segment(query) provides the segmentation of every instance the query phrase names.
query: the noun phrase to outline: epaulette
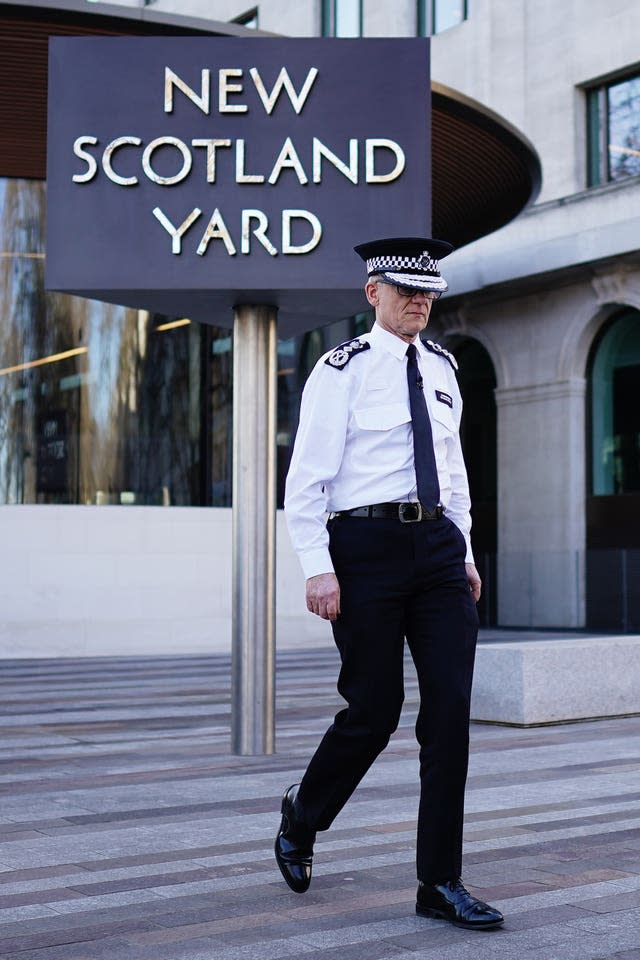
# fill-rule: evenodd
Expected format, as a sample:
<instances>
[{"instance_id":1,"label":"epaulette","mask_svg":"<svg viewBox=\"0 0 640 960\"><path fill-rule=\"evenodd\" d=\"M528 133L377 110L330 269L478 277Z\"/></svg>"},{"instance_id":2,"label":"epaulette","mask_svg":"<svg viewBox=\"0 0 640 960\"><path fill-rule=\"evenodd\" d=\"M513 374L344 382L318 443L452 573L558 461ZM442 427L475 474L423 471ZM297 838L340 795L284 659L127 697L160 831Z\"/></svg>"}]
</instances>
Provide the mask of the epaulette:
<instances>
[{"instance_id":1,"label":"epaulette","mask_svg":"<svg viewBox=\"0 0 640 960\"><path fill-rule=\"evenodd\" d=\"M343 343L334 348L324 362L329 365L337 369L343 369L354 355L359 352L370 349L370 343L356 338Z\"/></svg>"},{"instance_id":2,"label":"epaulette","mask_svg":"<svg viewBox=\"0 0 640 960\"><path fill-rule=\"evenodd\" d=\"M431 340L423 340L422 342L425 347L429 350L444 357L456 372L458 369L458 365L456 359L452 354L437 343Z\"/></svg>"}]
</instances>

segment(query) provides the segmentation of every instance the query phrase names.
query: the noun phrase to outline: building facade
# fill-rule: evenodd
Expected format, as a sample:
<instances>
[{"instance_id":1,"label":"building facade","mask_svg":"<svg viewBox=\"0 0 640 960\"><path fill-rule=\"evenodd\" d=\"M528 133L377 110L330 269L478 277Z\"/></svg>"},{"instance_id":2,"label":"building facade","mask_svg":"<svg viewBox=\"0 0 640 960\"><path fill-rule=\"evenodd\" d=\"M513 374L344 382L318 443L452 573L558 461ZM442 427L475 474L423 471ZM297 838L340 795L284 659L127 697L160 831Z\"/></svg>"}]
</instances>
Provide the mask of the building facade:
<instances>
[{"instance_id":1,"label":"building facade","mask_svg":"<svg viewBox=\"0 0 640 960\"><path fill-rule=\"evenodd\" d=\"M543 181L538 201L515 222L455 254L451 262L452 297L436 320L440 336L456 344L479 343L492 363L495 385L497 447L496 522L498 599L497 618L500 624L638 631L640 624L640 71L636 38L640 26L638 4L595 0L563 4L561 19L552 1L475 0L465 22L435 38L433 45L433 77L472 94L522 129L536 147L542 161Z\"/></svg>"},{"instance_id":2,"label":"building facade","mask_svg":"<svg viewBox=\"0 0 640 960\"><path fill-rule=\"evenodd\" d=\"M513 223L456 251L446 263L451 292L434 310L433 335L457 354L466 409L463 435L474 500L474 545L486 585L481 618L486 625L632 631L640 628L640 157L640 65L634 40L640 28L640 7L630 0L568 0L561 19L552 0L268 0L252 5L234 0L50 2L6 4L1 16L28 24L47 13L63 34L79 16L107 32L120 15L119 32L258 32L305 36L432 36L432 78L493 110L528 136L542 159L542 189L536 203ZM4 522L1 649L17 652L85 652L172 647L207 649L213 633L229 638L232 342L227 329L110 305L44 292L44 236L46 184L25 153L15 157L0 133L0 483ZM280 502L303 383L316 358L331 345L366 329L372 318L363 314L278 343L278 497ZM280 633L297 630L303 586L285 536L278 537ZM6 64L20 55L6 30Z\"/></svg>"}]
</instances>

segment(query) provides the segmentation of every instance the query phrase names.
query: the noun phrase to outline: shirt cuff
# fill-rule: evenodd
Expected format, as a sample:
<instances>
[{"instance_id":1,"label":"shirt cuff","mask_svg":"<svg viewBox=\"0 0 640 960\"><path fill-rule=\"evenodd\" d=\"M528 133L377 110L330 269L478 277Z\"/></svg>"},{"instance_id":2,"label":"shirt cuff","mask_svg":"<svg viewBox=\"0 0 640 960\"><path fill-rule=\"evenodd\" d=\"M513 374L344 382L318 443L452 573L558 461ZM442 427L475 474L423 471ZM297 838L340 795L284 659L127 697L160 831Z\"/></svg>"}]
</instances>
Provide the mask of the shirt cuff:
<instances>
[{"instance_id":1,"label":"shirt cuff","mask_svg":"<svg viewBox=\"0 0 640 960\"><path fill-rule=\"evenodd\" d=\"M328 548L321 548L311 551L301 552L299 556L305 579L325 573L333 573L334 569Z\"/></svg>"},{"instance_id":2,"label":"shirt cuff","mask_svg":"<svg viewBox=\"0 0 640 960\"><path fill-rule=\"evenodd\" d=\"M469 537L465 536L466 543L467 545L467 549L465 559L465 563L475 564L474 557Z\"/></svg>"}]
</instances>

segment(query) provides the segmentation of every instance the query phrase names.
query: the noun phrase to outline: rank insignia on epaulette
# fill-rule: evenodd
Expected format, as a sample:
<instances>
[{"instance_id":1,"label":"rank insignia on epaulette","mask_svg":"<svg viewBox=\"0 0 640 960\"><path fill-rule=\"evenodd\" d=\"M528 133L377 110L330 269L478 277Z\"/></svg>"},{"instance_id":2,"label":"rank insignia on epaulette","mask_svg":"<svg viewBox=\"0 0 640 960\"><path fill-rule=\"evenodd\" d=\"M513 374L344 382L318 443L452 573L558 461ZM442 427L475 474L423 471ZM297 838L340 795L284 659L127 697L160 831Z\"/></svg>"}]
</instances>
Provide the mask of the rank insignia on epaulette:
<instances>
[{"instance_id":1,"label":"rank insignia on epaulette","mask_svg":"<svg viewBox=\"0 0 640 960\"><path fill-rule=\"evenodd\" d=\"M337 369L343 369L354 355L359 352L370 349L370 343L356 338L341 344L334 349L325 360L325 363Z\"/></svg>"},{"instance_id":2,"label":"rank insignia on epaulette","mask_svg":"<svg viewBox=\"0 0 640 960\"><path fill-rule=\"evenodd\" d=\"M442 356L447 360L456 372L458 369L458 365L456 359L452 354L437 343L431 340L425 340L427 341L422 341L425 347L431 351Z\"/></svg>"}]
</instances>

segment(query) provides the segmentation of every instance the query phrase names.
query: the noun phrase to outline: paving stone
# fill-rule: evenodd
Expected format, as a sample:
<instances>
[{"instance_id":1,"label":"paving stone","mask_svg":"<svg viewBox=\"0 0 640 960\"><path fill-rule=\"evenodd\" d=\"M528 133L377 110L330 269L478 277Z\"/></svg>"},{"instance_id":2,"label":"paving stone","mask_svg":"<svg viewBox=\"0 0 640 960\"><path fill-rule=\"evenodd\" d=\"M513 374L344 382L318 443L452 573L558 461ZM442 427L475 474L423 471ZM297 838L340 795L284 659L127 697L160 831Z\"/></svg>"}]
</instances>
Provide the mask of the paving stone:
<instances>
[{"instance_id":1,"label":"paving stone","mask_svg":"<svg viewBox=\"0 0 640 960\"><path fill-rule=\"evenodd\" d=\"M406 702L399 729L330 831L318 837L313 886L303 898L292 893L282 881L272 856L282 790L298 778L340 702L335 690L337 654L329 647L286 651L278 656L278 754L268 757L234 757L230 751L230 660L226 656L5 661L6 696L0 706L5 764L0 785L0 952L5 960L274 960L299 955L308 960L597 960L639 960L640 842L637 777L640 717L534 729L472 725L465 861L465 881L478 895L506 911L505 929L481 935L415 916L415 835L419 769L413 731L417 709L417 683L407 660Z\"/></svg>"},{"instance_id":2,"label":"paving stone","mask_svg":"<svg viewBox=\"0 0 640 960\"><path fill-rule=\"evenodd\" d=\"M0 897L0 911L10 907L44 903L52 903L52 901L63 901L83 898L82 894L69 889L57 887L53 889L37 891L31 891L11 894Z\"/></svg>"},{"instance_id":3,"label":"paving stone","mask_svg":"<svg viewBox=\"0 0 640 960\"><path fill-rule=\"evenodd\" d=\"M632 908L636 908L640 907L640 890L634 892L617 894L612 896L606 896L595 899L586 899L581 902L581 907L586 910L598 913L614 913ZM640 934L640 918L639 920L639 936Z\"/></svg>"}]
</instances>

